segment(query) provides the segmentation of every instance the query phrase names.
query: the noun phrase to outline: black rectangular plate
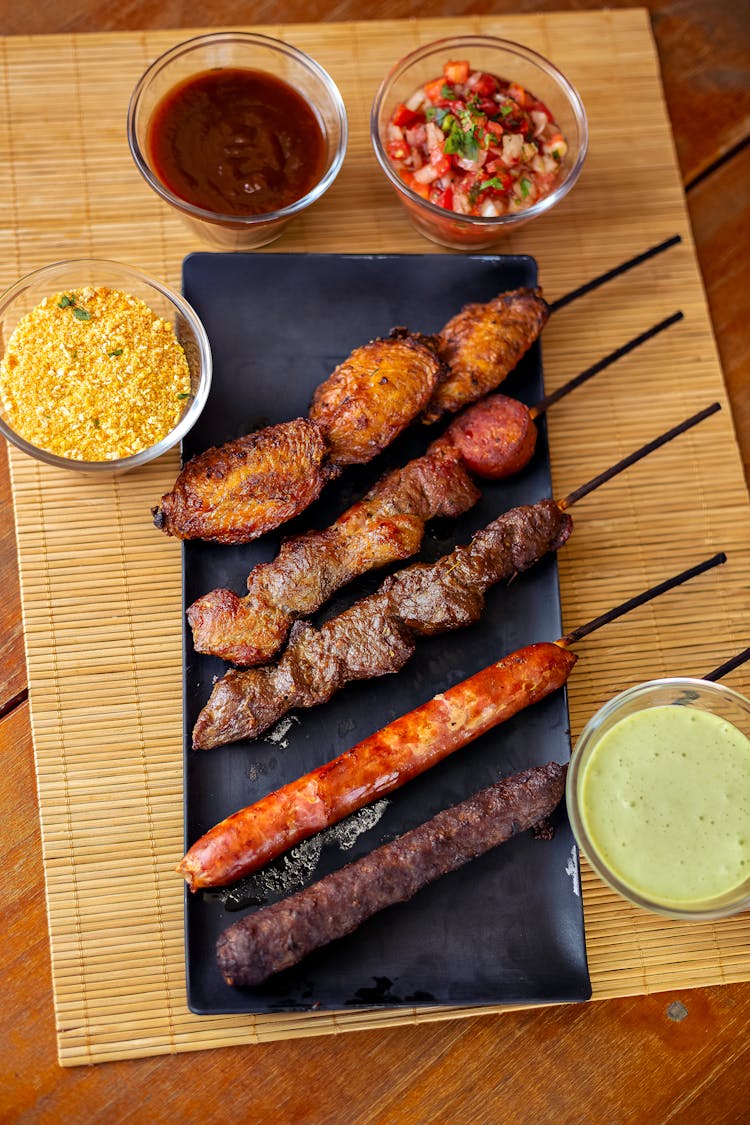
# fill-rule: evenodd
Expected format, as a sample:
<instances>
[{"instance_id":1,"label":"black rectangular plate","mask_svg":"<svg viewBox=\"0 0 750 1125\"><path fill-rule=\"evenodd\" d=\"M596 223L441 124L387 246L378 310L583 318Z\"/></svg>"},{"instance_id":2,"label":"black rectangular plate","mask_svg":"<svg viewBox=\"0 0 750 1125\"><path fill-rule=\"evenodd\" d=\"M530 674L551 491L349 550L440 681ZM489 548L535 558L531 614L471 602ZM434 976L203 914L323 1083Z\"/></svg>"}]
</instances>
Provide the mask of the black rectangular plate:
<instances>
[{"instance_id":1,"label":"black rectangular plate","mask_svg":"<svg viewBox=\"0 0 750 1125\"><path fill-rule=\"evenodd\" d=\"M199 1014L392 1006L465 1005L583 1000L590 997L576 851L563 808L558 809L554 841L540 843L527 832L419 893L412 901L376 915L357 931L255 989L231 989L221 979L213 957L217 935L244 912L226 910L226 895L205 892L185 895L188 1005ZM184 260L183 291L206 325L214 355L214 382L206 409L183 445L184 458L262 425L305 416L313 390L353 348L402 324L426 333L436 331L468 301L487 300L503 289L536 284L536 263L527 257L427 255L371 256L199 253ZM562 631L556 561L550 557L507 587L491 590L480 625L420 642L413 660L397 675L350 685L324 706L296 713L292 724L257 740L202 752L190 750L190 732L215 678L226 670L221 660L196 654L186 627L184 696L186 847L225 816L328 760L418 704L527 642L556 639ZM532 765L570 758L566 696L560 691L458 753L387 798L377 823L364 831L362 813L325 842L303 881L319 878L498 779ZM241 594L253 564L274 557L282 536L328 524L387 469L422 453L439 428L414 425L372 464L348 470L297 521L240 548L194 542L183 544L184 606L214 587L226 586ZM551 495L547 445L543 426L538 450L530 467L510 482L482 484L482 500L460 520L430 526L420 558L434 560L511 506ZM502 389L530 404L543 395L540 348L535 345ZM321 614L328 616L375 589L384 576L382 572L361 578L337 595ZM304 884L279 860L273 867L294 891ZM267 873L253 883L261 901L274 901Z\"/></svg>"}]
</instances>

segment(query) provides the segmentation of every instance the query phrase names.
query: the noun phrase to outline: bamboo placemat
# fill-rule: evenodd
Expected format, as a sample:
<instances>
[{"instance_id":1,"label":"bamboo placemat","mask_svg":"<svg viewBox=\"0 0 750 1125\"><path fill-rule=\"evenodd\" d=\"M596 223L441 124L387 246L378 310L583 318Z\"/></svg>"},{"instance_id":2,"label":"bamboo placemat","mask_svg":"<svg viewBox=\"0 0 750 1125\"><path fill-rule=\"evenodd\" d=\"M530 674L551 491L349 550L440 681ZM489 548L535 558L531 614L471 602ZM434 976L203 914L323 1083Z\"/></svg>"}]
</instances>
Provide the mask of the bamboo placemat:
<instances>
[{"instance_id":1,"label":"bamboo placemat","mask_svg":"<svg viewBox=\"0 0 750 1125\"><path fill-rule=\"evenodd\" d=\"M464 1016L489 1009L195 1018L185 1006L181 883L172 870L182 851L180 548L152 529L149 510L179 470L176 452L143 470L102 483L45 468L11 450L60 1056L64 1065ZM522 41L553 59L581 90L591 125L590 155L578 187L552 215L508 238L504 250L535 255L550 300L674 232L683 244L554 315L544 334L545 375L550 389L678 307L686 319L555 408L549 419L556 496L655 434L725 393L696 261L646 12L639 10L262 28L309 51L329 70L341 89L350 116L351 140L344 169L332 190L273 247L281 251L438 252L414 233L373 163L366 124L372 94L388 66L412 47L447 34L483 31ZM580 504L577 533L559 556L566 629L677 569L725 548L729 564L587 640L570 688L572 734L613 691L655 674L704 673L747 643L750 527L745 486L728 409ZM157 32L0 40L2 79L0 280L4 286L34 267L66 257L97 256L123 260L178 287L183 256L201 247L141 181L126 150L125 117L130 90L148 62L189 32ZM588 952L595 999L750 978L750 916L690 927L628 909L583 867ZM747 670L729 680L742 691L750 688Z\"/></svg>"}]
</instances>

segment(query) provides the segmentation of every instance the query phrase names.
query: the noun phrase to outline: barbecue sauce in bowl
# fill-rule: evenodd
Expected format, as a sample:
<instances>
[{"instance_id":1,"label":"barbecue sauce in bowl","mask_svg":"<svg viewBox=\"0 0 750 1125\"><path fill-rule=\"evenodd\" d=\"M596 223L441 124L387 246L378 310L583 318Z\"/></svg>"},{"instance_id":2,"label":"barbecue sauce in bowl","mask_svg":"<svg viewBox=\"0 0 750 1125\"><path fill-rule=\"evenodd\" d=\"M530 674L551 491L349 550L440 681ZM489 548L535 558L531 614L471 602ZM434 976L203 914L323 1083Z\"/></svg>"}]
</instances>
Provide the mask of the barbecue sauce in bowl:
<instances>
[{"instance_id":1,"label":"barbecue sauce in bowl","mask_svg":"<svg viewBox=\"0 0 750 1125\"><path fill-rule=\"evenodd\" d=\"M168 92L156 106L149 125L147 143L154 173L173 194L193 205L216 214L241 216L267 214L281 209L304 197L324 174L326 156L326 139L316 114L302 95L285 81L266 71L228 67L205 71L187 79Z\"/></svg>"}]
</instances>

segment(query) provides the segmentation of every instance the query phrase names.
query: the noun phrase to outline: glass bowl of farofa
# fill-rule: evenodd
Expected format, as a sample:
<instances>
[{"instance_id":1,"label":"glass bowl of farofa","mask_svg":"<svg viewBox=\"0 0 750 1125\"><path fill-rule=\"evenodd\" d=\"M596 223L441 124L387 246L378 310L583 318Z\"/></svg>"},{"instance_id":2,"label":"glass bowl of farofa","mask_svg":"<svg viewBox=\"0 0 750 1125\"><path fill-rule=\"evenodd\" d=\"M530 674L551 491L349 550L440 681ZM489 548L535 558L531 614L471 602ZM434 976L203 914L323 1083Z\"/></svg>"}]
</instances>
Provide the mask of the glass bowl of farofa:
<instances>
[{"instance_id":1,"label":"glass bowl of farofa","mask_svg":"<svg viewBox=\"0 0 750 1125\"><path fill-rule=\"evenodd\" d=\"M199 418L210 389L212 368L210 344L197 314L180 295L136 269L111 261L91 259L56 262L28 274L0 296L0 433L20 449L48 465L86 472L127 471L158 457L179 442Z\"/></svg>"}]
</instances>

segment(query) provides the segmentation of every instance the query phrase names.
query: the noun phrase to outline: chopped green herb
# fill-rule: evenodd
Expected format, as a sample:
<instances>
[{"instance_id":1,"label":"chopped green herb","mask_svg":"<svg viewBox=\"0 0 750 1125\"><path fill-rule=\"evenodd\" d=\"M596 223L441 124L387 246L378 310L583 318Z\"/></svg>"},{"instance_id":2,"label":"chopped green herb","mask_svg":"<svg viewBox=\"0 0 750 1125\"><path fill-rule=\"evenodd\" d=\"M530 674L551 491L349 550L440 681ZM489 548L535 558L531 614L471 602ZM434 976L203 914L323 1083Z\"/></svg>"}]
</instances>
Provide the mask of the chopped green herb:
<instances>
[{"instance_id":1,"label":"chopped green herb","mask_svg":"<svg viewBox=\"0 0 750 1125\"><path fill-rule=\"evenodd\" d=\"M457 120L455 116L450 115L450 123L448 128L448 117L443 121L442 128L446 135L444 150L445 155L455 154L469 160L475 160L479 157L480 147L477 136L477 130L472 121L471 115L466 109L460 112L461 122Z\"/></svg>"},{"instance_id":2,"label":"chopped green herb","mask_svg":"<svg viewBox=\"0 0 750 1125\"><path fill-rule=\"evenodd\" d=\"M98 417L94 417L96 418L93 418L93 424L95 428L99 429L100 427L100 420Z\"/></svg>"},{"instance_id":3,"label":"chopped green herb","mask_svg":"<svg viewBox=\"0 0 750 1125\"><path fill-rule=\"evenodd\" d=\"M87 321L91 319L91 313L84 309L80 307L74 307L73 310L73 314L78 320L83 321Z\"/></svg>"},{"instance_id":4,"label":"chopped green herb","mask_svg":"<svg viewBox=\"0 0 750 1125\"><path fill-rule=\"evenodd\" d=\"M491 189L501 190L499 191L505 190L506 186L498 177L493 177L487 180L486 180L480 184L477 190L480 192Z\"/></svg>"},{"instance_id":5,"label":"chopped green herb","mask_svg":"<svg viewBox=\"0 0 750 1125\"><path fill-rule=\"evenodd\" d=\"M437 125L442 127L445 120L452 115L447 107L442 107L428 106L425 111L426 120L434 120Z\"/></svg>"},{"instance_id":6,"label":"chopped green herb","mask_svg":"<svg viewBox=\"0 0 750 1125\"><path fill-rule=\"evenodd\" d=\"M558 149L554 149L551 154L555 160L559 163L561 161L561 157L560 153Z\"/></svg>"},{"instance_id":7,"label":"chopped green herb","mask_svg":"<svg viewBox=\"0 0 750 1125\"><path fill-rule=\"evenodd\" d=\"M525 177L520 180L520 185L523 198L526 198L529 194L531 186L531 181Z\"/></svg>"},{"instance_id":8,"label":"chopped green herb","mask_svg":"<svg viewBox=\"0 0 750 1125\"><path fill-rule=\"evenodd\" d=\"M184 392L186 393L178 393L177 397L179 401L180 400L183 400L190 397L190 393L188 392Z\"/></svg>"},{"instance_id":9,"label":"chopped green herb","mask_svg":"<svg viewBox=\"0 0 750 1125\"><path fill-rule=\"evenodd\" d=\"M499 111L502 117L508 117L513 111L513 107L506 105L501 107Z\"/></svg>"},{"instance_id":10,"label":"chopped green herb","mask_svg":"<svg viewBox=\"0 0 750 1125\"><path fill-rule=\"evenodd\" d=\"M457 93L446 83L442 85L441 91L441 95L444 99L454 101L458 99Z\"/></svg>"},{"instance_id":11,"label":"chopped green herb","mask_svg":"<svg viewBox=\"0 0 750 1125\"><path fill-rule=\"evenodd\" d=\"M76 305L75 299L65 294L64 293L58 303L58 307L63 308Z\"/></svg>"},{"instance_id":12,"label":"chopped green herb","mask_svg":"<svg viewBox=\"0 0 750 1125\"><path fill-rule=\"evenodd\" d=\"M108 352L108 357L116 357L122 355L124 350L123 348L118 348Z\"/></svg>"}]
</instances>

